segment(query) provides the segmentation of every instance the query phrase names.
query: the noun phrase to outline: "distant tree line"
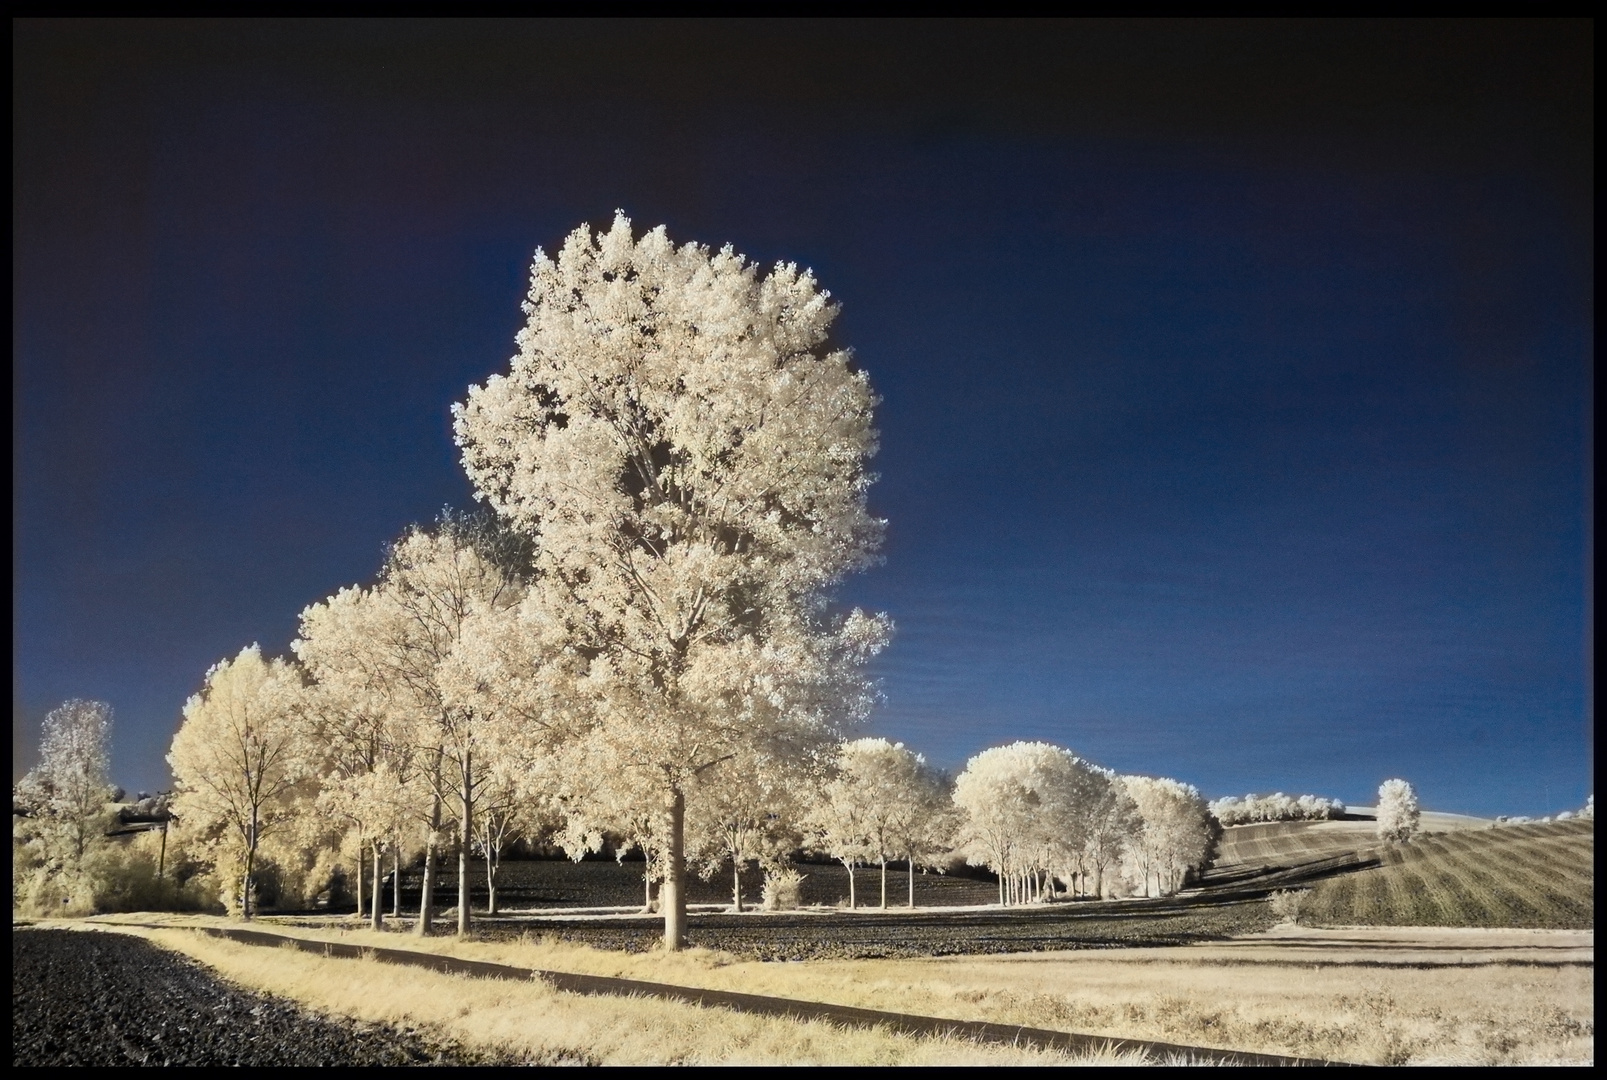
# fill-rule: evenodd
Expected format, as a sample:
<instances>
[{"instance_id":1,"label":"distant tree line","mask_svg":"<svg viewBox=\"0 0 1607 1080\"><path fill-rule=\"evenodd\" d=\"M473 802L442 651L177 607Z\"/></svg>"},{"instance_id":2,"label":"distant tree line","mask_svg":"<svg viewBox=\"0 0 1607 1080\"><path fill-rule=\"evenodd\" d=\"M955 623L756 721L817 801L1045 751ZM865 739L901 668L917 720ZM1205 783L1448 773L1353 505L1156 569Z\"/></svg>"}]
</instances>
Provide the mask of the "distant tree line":
<instances>
[{"instance_id":1,"label":"distant tree line","mask_svg":"<svg viewBox=\"0 0 1607 1080\"><path fill-rule=\"evenodd\" d=\"M1346 805L1340 800L1311 795L1289 796L1280 791L1266 795L1247 795L1243 797L1224 797L1208 803L1210 812L1222 826L1230 826L1281 821L1328 820L1342 818L1346 812Z\"/></svg>"}]
</instances>

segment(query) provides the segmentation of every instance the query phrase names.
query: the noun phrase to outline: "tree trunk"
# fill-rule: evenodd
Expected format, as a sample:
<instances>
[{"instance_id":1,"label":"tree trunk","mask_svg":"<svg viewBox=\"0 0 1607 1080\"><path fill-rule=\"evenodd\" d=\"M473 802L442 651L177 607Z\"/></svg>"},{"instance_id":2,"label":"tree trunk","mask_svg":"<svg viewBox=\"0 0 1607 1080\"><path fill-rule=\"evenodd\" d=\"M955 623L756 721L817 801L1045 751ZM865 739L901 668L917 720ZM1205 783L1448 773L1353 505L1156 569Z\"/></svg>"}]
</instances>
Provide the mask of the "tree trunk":
<instances>
[{"instance_id":1,"label":"tree trunk","mask_svg":"<svg viewBox=\"0 0 1607 1080\"><path fill-rule=\"evenodd\" d=\"M651 914L653 907L652 883L651 874L651 865L644 850L644 906L643 910L644 914Z\"/></svg>"},{"instance_id":2,"label":"tree trunk","mask_svg":"<svg viewBox=\"0 0 1607 1080\"><path fill-rule=\"evenodd\" d=\"M469 873L470 852L472 841L472 762L466 753L461 775L460 802L458 906L457 931L459 938L468 936L470 928Z\"/></svg>"},{"instance_id":3,"label":"tree trunk","mask_svg":"<svg viewBox=\"0 0 1607 1080\"><path fill-rule=\"evenodd\" d=\"M382 910L383 870L382 850L380 840L376 837L372 843L373 873L371 915L371 929L378 931L384 929L384 915Z\"/></svg>"},{"instance_id":4,"label":"tree trunk","mask_svg":"<svg viewBox=\"0 0 1607 1080\"><path fill-rule=\"evenodd\" d=\"M392 917L399 917L401 906L401 882L402 868L400 856L401 850L401 837L398 833L394 839L393 858L393 899L391 913Z\"/></svg>"},{"instance_id":5,"label":"tree trunk","mask_svg":"<svg viewBox=\"0 0 1607 1080\"><path fill-rule=\"evenodd\" d=\"M685 801L683 791L676 784L671 790L667 808L670 814L670 827L666 855L665 878L660 890L660 902L664 917L664 946L667 951L680 951L685 944L687 921L685 893L685 860L684 845Z\"/></svg>"},{"instance_id":6,"label":"tree trunk","mask_svg":"<svg viewBox=\"0 0 1607 1080\"><path fill-rule=\"evenodd\" d=\"M248 921L252 918L251 894L255 852L256 848L254 842L248 846L245 870L242 881L242 894L241 903L242 919Z\"/></svg>"},{"instance_id":7,"label":"tree trunk","mask_svg":"<svg viewBox=\"0 0 1607 1080\"><path fill-rule=\"evenodd\" d=\"M436 870L436 838L441 822L442 801L437 783L433 795L429 834L427 838L425 863L421 885L420 916L414 932L421 937L427 936L431 929L433 916L433 899ZM438 781L441 755L437 750L434 764L435 774Z\"/></svg>"},{"instance_id":8,"label":"tree trunk","mask_svg":"<svg viewBox=\"0 0 1607 1080\"><path fill-rule=\"evenodd\" d=\"M356 856L355 860L356 882L355 894L356 906L356 917L358 921L364 920L365 914L365 865L366 855L364 850L365 844L361 831L359 830Z\"/></svg>"},{"instance_id":9,"label":"tree trunk","mask_svg":"<svg viewBox=\"0 0 1607 1080\"><path fill-rule=\"evenodd\" d=\"M909 880L908 896L909 898L909 908L915 909L915 869L913 858L910 858L907 864Z\"/></svg>"},{"instance_id":10,"label":"tree trunk","mask_svg":"<svg viewBox=\"0 0 1607 1080\"><path fill-rule=\"evenodd\" d=\"M854 865L852 860L842 860L847 870L849 879L850 891L850 910L854 910L857 906L857 900L855 890L855 886Z\"/></svg>"},{"instance_id":11,"label":"tree trunk","mask_svg":"<svg viewBox=\"0 0 1607 1080\"><path fill-rule=\"evenodd\" d=\"M486 849L486 862L488 886L488 915L497 915L497 904L495 880L495 854L491 840L488 834Z\"/></svg>"},{"instance_id":12,"label":"tree trunk","mask_svg":"<svg viewBox=\"0 0 1607 1080\"><path fill-rule=\"evenodd\" d=\"M734 857L733 862L733 905L735 910L738 914L743 912L741 893L740 866L740 860Z\"/></svg>"},{"instance_id":13,"label":"tree trunk","mask_svg":"<svg viewBox=\"0 0 1607 1080\"><path fill-rule=\"evenodd\" d=\"M433 838L427 841L421 885L420 916L414 932L419 936L425 936L430 932L433 916L432 912L436 870L436 845Z\"/></svg>"},{"instance_id":14,"label":"tree trunk","mask_svg":"<svg viewBox=\"0 0 1607 1080\"><path fill-rule=\"evenodd\" d=\"M243 920L248 921L252 918L251 893L255 854L257 846L258 835L256 810L253 808L249 827L246 862L242 884L241 912Z\"/></svg>"},{"instance_id":15,"label":"tree trunk","mask_svg":"<svg viewBox=\"0 0 1607 1080\"><path fill-rule=\"evenodd\" d=\"M998 872L998 901L1001 906L1006 906L1005 891L1005 875L1002 869Z\"/></svg>"},{"instance_id":16,"label":"tree trunk","mask_svg":"<svg viewBox=\"0 0 1607 1080\"><path fill-rule=\"evenodd\" d=\"M887 906L887 872L885 855L880 860L880 907L885 910Z\"/></svg>"}]
</instances>

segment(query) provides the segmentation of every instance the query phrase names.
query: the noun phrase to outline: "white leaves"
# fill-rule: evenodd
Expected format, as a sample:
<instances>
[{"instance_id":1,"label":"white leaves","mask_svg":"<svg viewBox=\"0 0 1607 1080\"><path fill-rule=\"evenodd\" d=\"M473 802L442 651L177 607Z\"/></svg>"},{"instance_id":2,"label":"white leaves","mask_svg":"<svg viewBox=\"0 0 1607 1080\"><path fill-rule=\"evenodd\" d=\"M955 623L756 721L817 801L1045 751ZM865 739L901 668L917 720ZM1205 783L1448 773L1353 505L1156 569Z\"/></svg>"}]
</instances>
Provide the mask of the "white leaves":
<instances>
[{"instance_id":1,"label":"white leaves","mask_svg":"<svg viewBox=\"0 0 1607 1080\"><path fill-rule=\"evenodd\" d=\"M95 821L103 814L113 792L108 777L112 708L105 702L72 699L48 713L42 726L41 761L14 786L14 800L34 818L32 832L49 860L79 861L98 830Z\"/></svg>"},{"instance_id":2,"label":"white leaves","mask_svg":"<svg viewBox=\"0 0 1607 1080\"><path fill-rule=\"evenodd\" d=\"M816 619L820 592L873 559L883 525L864 511L865 462L874 449L869 381L848 369L846 353L820 350L836 312L810 274L786 263L766 277L730 247L674 246L661 226L637 238L621 212L603 234L575 229L554 260L539 252L532 264L526 323L508 372L474 387L454 412L454 431L477 495L538 540L538 571L521 619L590 659L584 676L559 679L590 696L601 720L632 753L683 780L706 763L808 730L827 738L869 707L859 668L885 643L890 625L858 613L832 626Z\"/></svg>"},{"instance_id":3,"label":"white leaves","mask_svg":"<svg viewBox=\"0 0 1607 1080\"><path fill-rule=\"evenodd\" d=\"M1414 789L1406 780L1396 778L1387 780L1379 787L1377 811L1377 835L1382 839L1397 843L1406 843L1419 829L1420 809Z\"/></svg>"},{"instance_id":4,"label":"white leaves","mask_svg":"<svg viewBox=\"0 0 1607 1080\"><path fill-rule=\"evenodd\" d=\"M201 832L216 826L228 827L246 846L253 846L260 835L283 820L290 812L285 800L295 785L317 768L299 726L304 717L302 676L294 666L281 659L265 660L254 644L209 670L203 690L186 703L183 722L167 757L176 782L175 813L186 826Z\"/></svg>"},{"instance_id":5,"label":"white leaves","mask_svg":"<svg viewBox=\"0 0 1607 1080\"><path fill-rule=\"evenodd\" d=\"M1068 750L1042 742L1018 742L984 751L973 757L956 781L953 801L964 813L959 840L970 861L988 865L1001 874L1016 874L1031 869L1062 870L1084 844L1099 796L1110 782Z\"/></svg>"},{"instance_id":6,"label":"white leaves","mask_svg":"<svg viewBox=\"0 0 1607 1080\"><path fill-rule=\"evenodd\" d=\"M1343 801L1304 794L1293 799L1280 791L1269 795L1247 795L1243 798L1226 797L1212 801L1208 807L1211 813L1224 826L1264 822L1303 820L1327 820L1342 816L1346 809Z\"/></svg>"},{"instance_id":7,"label":"white leaves","mask_svg":"<svg viewBox=\"0 0 1607 1080\"><path fill-rule=\"evenodd\" d=\"M878 738L865 738L845 743L839 751L835 776L826 784L808 822L822 851L845 862L869 862L905 858L922 860L949 848L952 828L946 790L939 776L927 767L923 758L903 745Z\"/></svg>"},{"instance_id":8,"label":"white leaves","mask_svg":"<svg viewBox=\"0 0 1607 1080\"><path fill-rule=\"evenodd\" d=\"M1188 869L1202 865L1210 846L1211 832L1208 808L1195 787L1171 779L1128 775L1121 779L1138 812L1138 831L1129 849L1142 880L1154 874L1162 891L1176 889Z\"/></svg>"}]
</instances>

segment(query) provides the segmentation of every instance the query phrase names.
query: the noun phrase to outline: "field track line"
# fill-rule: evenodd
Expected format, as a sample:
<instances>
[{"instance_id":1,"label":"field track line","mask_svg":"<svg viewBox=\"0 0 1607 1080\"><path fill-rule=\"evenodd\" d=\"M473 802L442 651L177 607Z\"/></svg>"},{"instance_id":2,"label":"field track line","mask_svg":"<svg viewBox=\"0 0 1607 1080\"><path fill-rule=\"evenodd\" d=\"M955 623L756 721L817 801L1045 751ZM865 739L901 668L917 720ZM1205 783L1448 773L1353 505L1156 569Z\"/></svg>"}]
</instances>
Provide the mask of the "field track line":
<instances>
[{"instance_id":1,"label":"field track line","mask_svg":"<svg viewBox=\"0 0 1607 1080\"><path fill-rule=\"evenodd\" d=\"M1348 1066L1352 1063L1056 1031L980 1021L965 1021L888 1012L809 1001L688 987L620 978L536 970L415 951L311 940L255 930L217 927L195 927L203 933L244 944L293 948L333 958L373 960L480 978L537 979L560 991L591 996L631 996L663 999L706 1007L723 1007L739 1012L821 1021L856 1028L885 1027L892 1031L921 1036L939 1036L1074 1052L1144 1052L1161 1058L1176 1057L1226 1065L1298 1066ZM152 924L120 924L151 929L176 929ZM118 924L104 924L109 931Z\"/></svg>"}]
</instances>

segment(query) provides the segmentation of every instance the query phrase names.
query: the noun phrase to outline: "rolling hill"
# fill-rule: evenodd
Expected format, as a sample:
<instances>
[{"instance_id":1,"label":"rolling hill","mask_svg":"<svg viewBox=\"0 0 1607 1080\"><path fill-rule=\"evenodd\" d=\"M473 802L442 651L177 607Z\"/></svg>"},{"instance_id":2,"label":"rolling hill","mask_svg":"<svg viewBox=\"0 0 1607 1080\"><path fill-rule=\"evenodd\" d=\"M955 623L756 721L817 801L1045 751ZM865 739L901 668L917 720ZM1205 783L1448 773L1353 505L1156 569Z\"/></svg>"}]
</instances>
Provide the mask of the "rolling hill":
<instances>
[{"instance_id":1,"label":"rolling hill","mask_svg":"<svg viewBox=\"0 0 1607 1080\"><path fill-rule=\"evenodd\" d=\"M1327 877L1316 884L1302 907L1301 920L1312 924L1567 928L1593 928L1594 822L1588 819L1425 834L1406 845L1377 847L1368 853L1382 865Z\"/></svg>"}]
</instances>

